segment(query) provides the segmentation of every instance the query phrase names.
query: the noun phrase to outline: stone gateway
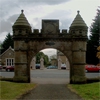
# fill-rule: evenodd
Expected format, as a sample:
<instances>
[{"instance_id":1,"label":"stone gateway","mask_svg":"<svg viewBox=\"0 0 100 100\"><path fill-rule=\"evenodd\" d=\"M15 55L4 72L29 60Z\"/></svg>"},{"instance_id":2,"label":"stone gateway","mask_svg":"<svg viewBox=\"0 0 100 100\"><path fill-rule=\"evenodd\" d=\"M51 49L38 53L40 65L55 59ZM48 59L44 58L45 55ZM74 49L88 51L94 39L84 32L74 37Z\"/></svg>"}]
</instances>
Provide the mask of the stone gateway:
<instances>
[{"instance_id":1,"label":"stone gateway","mask_svg":"<svg viewBox=\"0 0 100 100\"><path fill-rule=\"evenodd\" d=\"M13 29L14 48L15 52L15 70L14 81L26 82L30 82L31 81L30 76L30 64L32 59L40 50L48 48L53 48L58 50L62 52L68 58L70 65L70 83L84 83L86 82L85 71L85 66L86 62L85 60L86 52L87 34L88 28L78 11L76 16L69 29L69 32L65 29L62 30L62 32L60 32L59 27L59 20L42 20L42 28L40 32L39 31L38 29L34 29L32 33L31 27L29 23L22 10L21 13L16 21L12 27Z\"/></svg>"}]
</instances>

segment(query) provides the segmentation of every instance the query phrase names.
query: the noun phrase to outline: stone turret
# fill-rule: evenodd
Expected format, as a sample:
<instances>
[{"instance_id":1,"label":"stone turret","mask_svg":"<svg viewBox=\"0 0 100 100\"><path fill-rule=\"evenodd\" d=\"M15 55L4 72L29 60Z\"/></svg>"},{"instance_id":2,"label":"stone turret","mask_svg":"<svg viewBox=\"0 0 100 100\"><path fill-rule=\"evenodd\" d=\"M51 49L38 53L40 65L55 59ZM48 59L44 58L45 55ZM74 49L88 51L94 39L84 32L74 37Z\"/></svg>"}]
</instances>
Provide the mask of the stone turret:
<instances>
[{"instance_id":1,"label":"stone turret","mask_svg":"<svg viewBox=\"0 0 100 100\"><path fill-rule=\"evenodd\" d=\"M72 35L79 36L79 35L83 36L87 36L87 32L88 28L86 24L83 19L79 13L79 11L77 11L77 14L75 18L70 27L70 32Z\"/></svg>"},{"instance_id":2,"label":"stone turret","mask_svg":"<svg viewBox=\"0 0 100 100\"><path fill-rule=\"evenodd\" d=\"M72 83L74 81L75 83L79 82L81 83L85 83L86 81L85 73L83 72L85 72L85 68L86 60L85 61L86 53L86 48L87 34L87 30L88 28L84 21L79 13L79 11L76 12L78 12L75 18L70 27L70 32L72 36L72 61L73 69L71 71L71 75L70 75Z\"/></svg>"},{"instance_id":3,"label":"stone turret","mask_svg":"<svg viewBox=\"0 0 100 100\"><path fill-rule=\"evenodd\" d=\"M16 35L28 35L26 34L31 33L31 27L23 12L25 11L23 10L21 10L21 14L20 15L12 27L13 27L13 34Z\"/></svg>"},{"instance_id":4,"label":"stone turret","mask_svg":"<svg viewBox=\"0 0 100 100\"><path fill-rule=\"evenodd\" d=\"M23 81L23 80L27 82L30 82L30 77L26 77L29 76L30 73L26 73L28 72L26 71L30 69L29 63L26 61L28 61L27 58L28 60L27 56L28 46L27 47L28 42L25 41L29 40L25 38L28 37L31 32L31 27L23 12L23 10L21 10L21 13L16 21L12 27L13 27L13 34L14 46L15 54L14 52L15 60L15 67L14 71L15 73L14 77L14 81ZM21 68L20 69L20 70L17 69Z\"/></svg>"}]
</instances>

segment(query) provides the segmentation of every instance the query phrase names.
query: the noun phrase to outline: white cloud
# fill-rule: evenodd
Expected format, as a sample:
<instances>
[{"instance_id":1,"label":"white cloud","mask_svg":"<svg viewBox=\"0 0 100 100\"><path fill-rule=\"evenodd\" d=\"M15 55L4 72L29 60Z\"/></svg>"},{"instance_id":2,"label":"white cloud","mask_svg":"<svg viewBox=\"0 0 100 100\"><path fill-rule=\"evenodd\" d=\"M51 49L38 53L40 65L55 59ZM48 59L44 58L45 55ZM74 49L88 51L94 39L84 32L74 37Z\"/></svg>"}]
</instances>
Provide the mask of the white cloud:
<instances>
[{"instance_id":1,"label":"white cloud","mask_svg":"<svg viewBox=\"0 0 100 100\"><path fill-rule=\"evenodd\" d=\"M36 28L37 29L41 29L41 23L42 19L59 19L60 29L67 29L69 28L77 13L77 10L80 10L80 13L82 17L86 23L89 28L92 22L93 22L92 20L96 14L96 10L98 7L100 3L100 0L0 0L0 41L3 41L8 33L12 33L12 26L17 18L21 12L22 9L24 9L24 13L25 15L32 27L32 29ZM44 49L43 52L49 56L57 54L56 53L56 49Z\"/></svg>"},{"instance_id":2,"label":"white cloud","mask_svg":"<svg viewBox=\"0 0 100 100\"><path fill-rule=\"evenodd\" d=\"M41 28L41 20L44 19L59 19L60 25L60 29L67 29L69 28L77 13L77 10L80 10L80 13L82 17L86 23L89 28L90 26L93 21L92 20L96 14L96 10L98 7L100 3L100 0L12 0L0 0L0 39L3 41L5 38L6 34L10 33L8 32L12 33L12 26L15 21L21 12L22 9L24 9L24 13L26 17L31 25L33 29L36 28L42 29Z\"/></svg>"},{"instance_id":3,"label":"white cloud","mask_svg":"<svg viewBox=\"0 0 100 100\"><path fill-rule=\"evenodd\" d=\"M2 20L1 19L0 26L0 33L4 32L8 32L6 31L10 32L12 27L11 28L12 25L10 21Z\"/></svg>"},{"instance_id":4,"label":"white cloud","mask_svg":"<svg viewBox=\"0 0 100 100\"><path fill-rule=\"evenodd\" d=\"M13 24L16 20L18 18L19 14L15 14L11 16L8 17L10 18L6 19L11 22Z\"/></svg>"},{"instance_id":5,"label":"white cloud","mask_svg":"<svg viewBox=\"0 0 100 100\"><path fill-rule=\"evenodd\" d=\"M56 49L48 48L50 49L46 49L40 50L45 54L49 56L49 57L53 55L57 55L57 50Z\"/></svg>"},{"instance_id":6,"label":"white cloud","mask_svg":"<svg viewBox=\"0 0 100 100\"><path fill-rule=\"evenodd\" d=\"M62 3L72 1L70 0L18 0L19 2L27 4L27 3L31 4L35 3L37 5L43 4L41 5L45 4L50 5L54 5L61 4Z\"/></svg>"}]
</instances>

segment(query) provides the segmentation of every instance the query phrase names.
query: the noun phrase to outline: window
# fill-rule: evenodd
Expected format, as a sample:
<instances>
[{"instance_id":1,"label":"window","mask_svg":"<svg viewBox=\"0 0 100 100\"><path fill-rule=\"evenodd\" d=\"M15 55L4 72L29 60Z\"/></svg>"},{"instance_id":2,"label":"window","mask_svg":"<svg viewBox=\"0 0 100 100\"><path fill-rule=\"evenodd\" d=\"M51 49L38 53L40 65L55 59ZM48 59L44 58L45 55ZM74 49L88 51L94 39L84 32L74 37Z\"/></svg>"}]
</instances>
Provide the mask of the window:
<instances>
[{"instance_id":1,"label":"window","mask_svg":"<svg viewBox=\"0 0 100 100\"><path fill-rule=\"evenodd\" d=\"M14 59L12 58L7 58L6 61L6 66L14 66Z\"/></svg>"}]
</instances>

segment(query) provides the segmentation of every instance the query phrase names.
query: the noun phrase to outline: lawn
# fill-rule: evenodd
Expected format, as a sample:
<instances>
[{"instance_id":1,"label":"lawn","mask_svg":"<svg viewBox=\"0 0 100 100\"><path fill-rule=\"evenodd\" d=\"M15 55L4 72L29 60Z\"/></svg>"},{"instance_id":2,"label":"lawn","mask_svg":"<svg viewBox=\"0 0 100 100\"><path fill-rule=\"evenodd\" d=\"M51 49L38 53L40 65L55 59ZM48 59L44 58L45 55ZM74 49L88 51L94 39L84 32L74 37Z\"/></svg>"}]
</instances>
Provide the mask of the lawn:
<instances>
[{"instance_id":1,"label":"lawn","mask_svg":"<svg viewBox=\"0 0 100 100\"><path fill-rule=\"evenodd\" d=\"M21 95L25 93L29 90L33 89L36 85L37 84L29 83L17 83L4 81L0 81L0 100L9 99L9 100L13 99L13 100L17 98Z\"/></svg>"},{"instance_id":2,"label":"lawn","mask_svg":"<svg viewBox=\"0 0 100 100\"><path fill-rule=\"evenodd\" d=\"M0 100L5 100L3 99L7 100L6 99L12 100L11 99L15 100L17 98L21 95L32 89L36 86L36 84L30 83L17 83L4 81L0 81ZM97 83L85 84L79 84L81 85L77 84L69 84L68 87L73 91L80 95L83 99L84 97L84 100L100 100L100 82L95 82Z\"/></svg>"},{"instance_id":3,"label":"lawn","mask_svg":"<svg viewBox=\"0 0 100 100\"><path fill-rule=\"evenodd\" d=\"M68 85L70 89L80 95L80 96L84 98L84 100L100 100L100 82L95 82L97 83L83 84L78 85L80 84L72 84Z\"/></svg>"}]
</instances>

